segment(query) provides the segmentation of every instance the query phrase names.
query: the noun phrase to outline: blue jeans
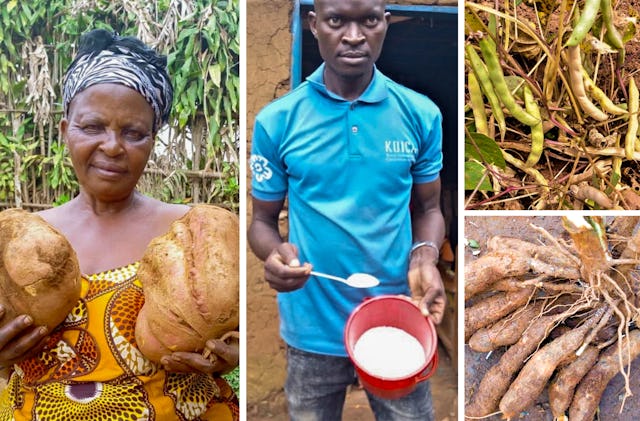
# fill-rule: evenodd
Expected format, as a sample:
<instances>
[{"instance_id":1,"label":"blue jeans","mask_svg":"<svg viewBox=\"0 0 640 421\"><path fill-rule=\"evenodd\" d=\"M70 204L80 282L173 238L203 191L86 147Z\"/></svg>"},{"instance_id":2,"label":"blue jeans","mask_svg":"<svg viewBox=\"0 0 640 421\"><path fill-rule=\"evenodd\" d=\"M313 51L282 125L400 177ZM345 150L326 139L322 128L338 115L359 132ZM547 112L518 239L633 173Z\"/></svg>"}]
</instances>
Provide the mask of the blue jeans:
<instances>
[{"instance_id":1,"label":"blue jeans","mask_svg":"<svg viewBox=\"0 0 640 421\"><path fill-rule=\"evenodd\" d=\"M349 358L323 355L306 352L292 347L287 347L287 377L285 388L291 421L337 421L341 420L347 387L355 383L356 377L355 369ZM377 397L366 391L369 402L377 421L429 421L434 419L429 382L425 381L418 384L415 390L408 395L399 399L390 400Z\"/></svg>"}]
</instances>

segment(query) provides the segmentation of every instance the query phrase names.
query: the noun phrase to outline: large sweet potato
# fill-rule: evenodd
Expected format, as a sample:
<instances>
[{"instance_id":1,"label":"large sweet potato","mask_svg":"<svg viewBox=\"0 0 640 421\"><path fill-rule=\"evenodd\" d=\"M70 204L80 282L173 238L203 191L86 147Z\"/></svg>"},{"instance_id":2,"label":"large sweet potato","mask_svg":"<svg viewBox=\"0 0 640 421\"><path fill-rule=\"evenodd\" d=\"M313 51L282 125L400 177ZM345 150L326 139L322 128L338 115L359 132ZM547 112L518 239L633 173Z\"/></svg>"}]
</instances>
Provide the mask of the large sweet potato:
<instances>
[{"instance_id":1,"label":"large sweet potato","mask_svg":"<svg viewBox=\"0 0 640 421\"><path fill-rule=\"evenodd\" d=\"M145 303L139 314L136 325L136 341L141 352L149 359L158 362L162 356L175 351L202 351L207 339L218 338L230 330L235 330L239 323L239 223L236 215L219 207L207 205L198 205L189 210L185 216L173 223L168 233L153 240L149 245L141 261L138 274L143 286Z\"/></svg>"},{"instance_id":2,"label":"large sweet potato","mask_svg":"<svg viewBox=\"0 0 640 421\"><path fill-rule=\"evenodd\" d=\"M36 326L45 325L50 330L62 322L75 305L80 297L80 270L75 251L65 237L38 215L17 209L10 209L0 212L0 303L5 309L4 321L11 320L20 314L27 314L32 317Z\"/></svg>"}]
</instances>

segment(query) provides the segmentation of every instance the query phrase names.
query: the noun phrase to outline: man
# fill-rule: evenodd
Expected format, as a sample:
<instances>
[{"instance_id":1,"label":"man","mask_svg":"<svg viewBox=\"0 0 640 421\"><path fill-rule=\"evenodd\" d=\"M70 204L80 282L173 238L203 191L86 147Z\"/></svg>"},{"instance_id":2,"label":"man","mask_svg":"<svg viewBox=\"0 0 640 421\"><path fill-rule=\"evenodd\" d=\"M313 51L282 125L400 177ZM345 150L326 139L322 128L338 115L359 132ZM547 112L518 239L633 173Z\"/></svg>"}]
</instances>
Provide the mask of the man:
<instances>
[{"instance_id":1,"label":"man","mask_svg":"<svg viewBox=\"0 0 640 421\"><path fill-rule=\"evenodd\" d=\"M439 206L440 187L439 172L442 168L440 111L429 99L391 81L375 68L390 19L383 0L316 0L309 16L310 29L317 40L324 63L295 90L265 107L256 118L251 159L253 207L253 217L249 232L249 243L255 254L265 262L265 279L278 293L282 337L287 344L287 379L285 387L291 420L340 420L347 386L354 382L355 374L343 343L344 326L351 311L367 297L384 294L409 294L428 317L438 324L443 316L445 301L443 285L436 265L444 234L444 222ZM378 420L427 420L432 418L432 406L428 382L422 382L409 396L396 400L385 400L369 394L369 400ZM379 286L362 290L310 275L312 267L319 271L345 277L353 273L364 272L376 276L381 282ZM289 202L289 241L282 240L278 228L278 217L287 197Z\"/></svg>"}]
</instances>

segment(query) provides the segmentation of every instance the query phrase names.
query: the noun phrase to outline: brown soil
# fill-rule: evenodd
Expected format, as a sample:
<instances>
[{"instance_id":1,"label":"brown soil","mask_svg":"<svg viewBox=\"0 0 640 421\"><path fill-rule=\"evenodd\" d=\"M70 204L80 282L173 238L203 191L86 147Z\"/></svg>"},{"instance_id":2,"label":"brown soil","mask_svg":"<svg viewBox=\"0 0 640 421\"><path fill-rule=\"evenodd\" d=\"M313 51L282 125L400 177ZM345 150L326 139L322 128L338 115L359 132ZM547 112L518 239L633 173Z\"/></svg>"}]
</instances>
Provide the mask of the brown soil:
<instances>
[{"instance_id":1,"label":"brown soil","mask_svg":"<svg viewBox=\"0 0 640 421\"><path fill-rule=\"evenodd\" d=\"M480 217L474 216L465 218L465 238L478 241L482 247L480 257L486 250L486 239L496 235L506 235L530 241L537 241L541 239L539 234L531 228L530 223L540 226L556 237L565 237L566 234L561 226L559 217L551 216L527 217L512 217L502 216ZM624 391L624 383L621 375L617 375L609 384L600 402L599 420L635 420L640 409L640 378L637 374L640 369L640 358L631 363L631 389L634 396L627 399L623 410L619 413ZM499 350L489 354L475 352L465 346L464 364L465 384L465 404L469 401L487 370L498 361L504 350ZM545 393L538 399L536 404L521 414L520 419L528 421L539 420L552 421L553 417L548 407L548 400ZM471 254L471 248L465 247L465 262L477 258ZM484 419L496 421L501 419L500 414Z\"/></svg>"}]
</instances>

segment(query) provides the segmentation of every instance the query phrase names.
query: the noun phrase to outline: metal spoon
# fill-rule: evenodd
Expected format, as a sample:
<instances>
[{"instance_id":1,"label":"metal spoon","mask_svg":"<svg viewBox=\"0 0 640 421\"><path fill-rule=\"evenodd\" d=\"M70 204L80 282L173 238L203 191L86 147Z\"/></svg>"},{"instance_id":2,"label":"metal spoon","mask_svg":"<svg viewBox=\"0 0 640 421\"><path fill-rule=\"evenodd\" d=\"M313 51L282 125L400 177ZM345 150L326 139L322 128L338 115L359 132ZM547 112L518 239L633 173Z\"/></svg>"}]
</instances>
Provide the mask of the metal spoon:
<instances>
[{"instance_id":1,"label":"metal spoon","mask_svg":"<svg viewBox=\"0 0 640 421\"><path fill-rule=\"evenodd\" d=\"M342 282L352 287L359 288L366 288L373 287L377 286L380 282L377 278L371 275L364 273L357 273L350 275L347 279L331 275L313 271L310 271L311 275L322 277Z\"/></svg>"}]
</instances>

